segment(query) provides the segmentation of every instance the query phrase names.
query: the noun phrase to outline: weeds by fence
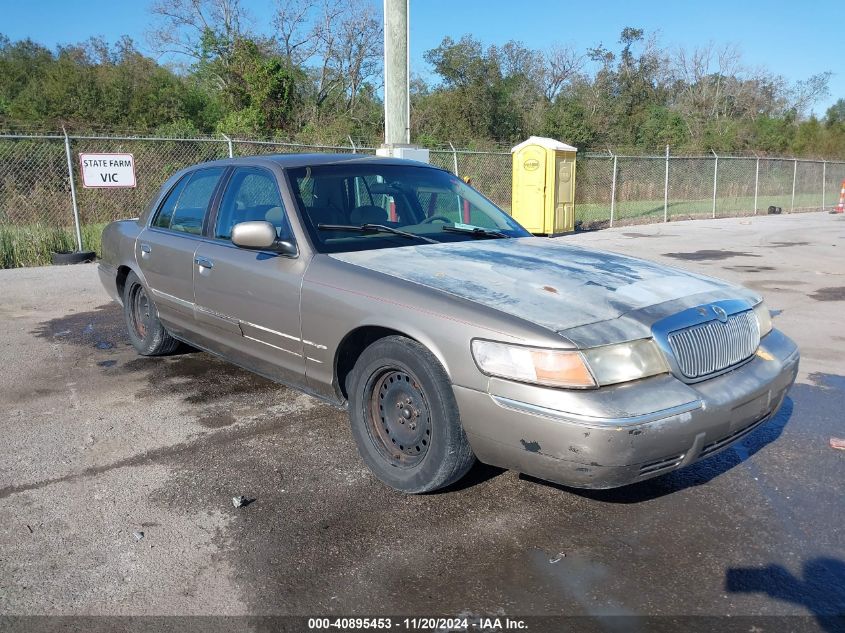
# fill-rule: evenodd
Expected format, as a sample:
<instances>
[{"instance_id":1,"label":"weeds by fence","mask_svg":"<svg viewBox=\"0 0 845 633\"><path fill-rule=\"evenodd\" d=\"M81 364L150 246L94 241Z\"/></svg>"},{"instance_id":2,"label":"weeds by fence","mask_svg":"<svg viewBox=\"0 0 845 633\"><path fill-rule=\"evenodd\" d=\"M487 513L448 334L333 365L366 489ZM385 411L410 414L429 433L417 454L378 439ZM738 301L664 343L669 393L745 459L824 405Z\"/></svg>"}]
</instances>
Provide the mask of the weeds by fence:
<instances>
[{"instance_id":1,"label":"weeds by fence","mask_svg":"<svg viewBox=\"0 0 845 633\"><path fill-rule=\"evenodd\" d=\"M375 153L373 146L344 145L340 146L311 145L221 137L184 139L112 136L0 135L0 267L48 264L51 251L77 248L70 188L71 178L75 182L83 248L99 251L99 234L104 224L115 219L136 217L168 176L187 165L232 156L298 152ZM845 178L845 162L765 157L689 156L621 156L609 152L578 155L576 171L576 221L582 228L764 213L769 206L781 207L786 213L830 208L837 203L841 181ZM450 148L431 149L430 163L471 178L473 185L504 209L511 209L511 153ZM82 152L134 154L138 186L130 189L88 189L81 187L78 156ZM68 153L73 172L68 174Z\"/></svg>"}]
</instances>

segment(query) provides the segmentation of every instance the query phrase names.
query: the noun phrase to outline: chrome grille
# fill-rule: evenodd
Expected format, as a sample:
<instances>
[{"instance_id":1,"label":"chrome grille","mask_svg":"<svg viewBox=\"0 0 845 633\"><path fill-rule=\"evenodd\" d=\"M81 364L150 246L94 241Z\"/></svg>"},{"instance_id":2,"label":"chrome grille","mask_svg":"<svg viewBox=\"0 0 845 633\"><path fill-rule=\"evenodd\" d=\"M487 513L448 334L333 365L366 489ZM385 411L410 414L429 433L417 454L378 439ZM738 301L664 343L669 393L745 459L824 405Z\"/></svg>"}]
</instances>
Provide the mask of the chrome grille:
<instances>
[{"instance_id":1,"label":"chrome grille","mask_svg":"<svg viewBox=\"0 0 845 633\"><path fill-rule=\"evenodd\" d=\"M681 371L685 377L693 379L703 377L728 368L750 357L757 349L760 338L758 322L751 309L728 316L725 323L716 320L672 332L668 336L668 340Z\"/></svg>"}]
</instances>

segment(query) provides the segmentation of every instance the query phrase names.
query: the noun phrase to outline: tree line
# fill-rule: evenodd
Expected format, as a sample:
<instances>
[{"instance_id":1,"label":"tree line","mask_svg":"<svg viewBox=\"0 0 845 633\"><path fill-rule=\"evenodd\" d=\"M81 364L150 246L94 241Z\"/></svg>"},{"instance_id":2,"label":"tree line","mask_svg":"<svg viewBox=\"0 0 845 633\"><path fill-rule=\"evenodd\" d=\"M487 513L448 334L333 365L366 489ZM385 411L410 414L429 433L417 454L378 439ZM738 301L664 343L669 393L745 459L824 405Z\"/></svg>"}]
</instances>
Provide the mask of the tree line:
<instances>
[{"instance_id":1,"label":"tree line","mask_svg":"<svg viewBox=\"0 0 845 633\"><path fill-rule=\"evenodd\" d=\"M145 51L127 36L112 44L96 38L51 49L31 40L12 41L0 34L0 128L8 130L66 128L78 132L131 132L186 136L216 134L279 138L314 143L345 143L348 137L377 143L383 134L382 73L382 17L366 0L277 0L271 23L257 25L241 0L153 0ZM829 71L793 83L768 70L748 67L732 45L670 50L640 28L625 27L612 45L598 44L582 52L564 43L540 51L516 41L486 46L469 34L456 40L449 37L423 55L432 72L412 75L412 139L419 144L482 148L517 142L532 134L555 137L583 149L654 152L669 144L675 152L764 153L845 159L845 99L839 99L822 117L812 114L813 105L829 95Z\"/></svg>"}]
</instances>

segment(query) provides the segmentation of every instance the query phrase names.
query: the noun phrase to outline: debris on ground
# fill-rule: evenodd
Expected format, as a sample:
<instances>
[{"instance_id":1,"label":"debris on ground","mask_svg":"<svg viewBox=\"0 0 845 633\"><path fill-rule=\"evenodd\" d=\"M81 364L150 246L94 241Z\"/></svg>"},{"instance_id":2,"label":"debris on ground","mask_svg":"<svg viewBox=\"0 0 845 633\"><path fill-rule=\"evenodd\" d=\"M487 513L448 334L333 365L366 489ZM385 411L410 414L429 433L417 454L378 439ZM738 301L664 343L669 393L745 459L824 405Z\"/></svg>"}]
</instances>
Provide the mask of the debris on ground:
<instances>
[{"instance_id":1,"label":"debris on ground","mask_svg":"<svg viewBox=\"0 0 845 633\"><path fill-rule=\"evenodd\" d=\"M554 557L548 560L550 564L555 564L559 562L564 558L566 557L566 553L559 553Z\"/></svg>"},{"instance_id":2,"label":"debris on ground","mask_svg":"<svg viewBox=\"0 0 845 633\"><path fill-rule=\"evenodd\" d=\"M829 441L831 448L841 450L845 450L845 439L839 438L831 437Z\"/></svg>"},{"instance_id":3,"label":"debris on ground","mask_svg":"<svg viewBox=\"0 0 845 633\"><path fill-rule=\"evenodd\" d=\"M115 346L111 343L106 341L101 341L96 344L96 348L98 349L105 350L111 349Z\"/></svg>"},{"instance_id":4,"label":"debris on ground","mask_svg":"<svg viewBox=\"0 0 845 633\"><path fill-rule=\"evenodd\" d=\"M141 541L144 537L145 536L144 532L140 531L135 531L137 532L133 532L133 537L134 537L136 541Z\"/></svg>"},{"instance_id":5,"label":"debris on ground","mask_svg":"<svg viewBox=\"0 0 845 633\"><path fill-rule=\"evenodd\" d=\"M245 507L256 500L240 495L232 498L232 503L235 508Z\"/></svg>"}]
</instances>

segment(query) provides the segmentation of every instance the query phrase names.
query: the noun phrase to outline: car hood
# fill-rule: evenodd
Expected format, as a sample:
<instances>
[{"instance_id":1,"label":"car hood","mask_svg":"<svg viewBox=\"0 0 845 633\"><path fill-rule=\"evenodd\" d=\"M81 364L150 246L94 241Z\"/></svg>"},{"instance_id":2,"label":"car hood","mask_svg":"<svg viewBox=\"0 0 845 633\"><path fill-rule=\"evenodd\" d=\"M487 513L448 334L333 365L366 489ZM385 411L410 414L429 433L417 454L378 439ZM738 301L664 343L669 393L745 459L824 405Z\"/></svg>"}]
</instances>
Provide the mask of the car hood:
<instances>
[{"instance_id":1,"label":"car hood","mask_svg":"<svg viewBox=\"0 0 845 633\"><path fill-rule=\"evenodd\" d=\"M488 306L558 332L583 325L615 319L628 312L698 294L727 291L726 296L736 296L740 288L724 282L671 267L621 255L578 247L559 239L539 238L520 238L456 242L332 254L331 258L441 291Z\"/></svg>"}]
</instances>

